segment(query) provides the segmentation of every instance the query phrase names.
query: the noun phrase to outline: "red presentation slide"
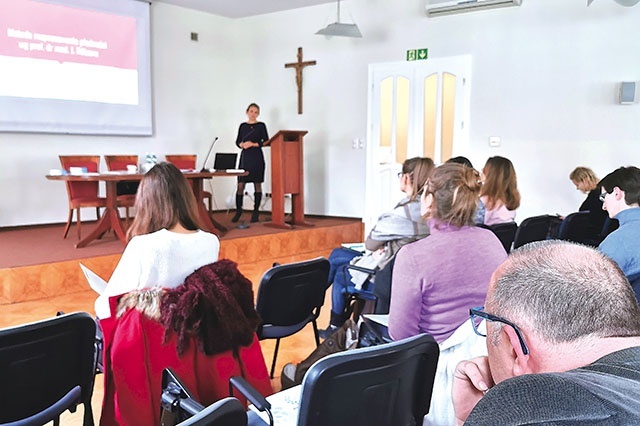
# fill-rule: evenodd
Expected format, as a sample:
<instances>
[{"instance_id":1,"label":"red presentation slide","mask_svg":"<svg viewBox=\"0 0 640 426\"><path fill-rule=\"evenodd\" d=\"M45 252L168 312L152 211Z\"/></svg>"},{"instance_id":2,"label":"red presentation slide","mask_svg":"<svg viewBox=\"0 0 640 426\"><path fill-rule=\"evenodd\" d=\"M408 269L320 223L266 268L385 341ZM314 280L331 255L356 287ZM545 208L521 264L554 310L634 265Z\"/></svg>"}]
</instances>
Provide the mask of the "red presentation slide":
<instances>
[{"instance_id":1,"label":"red presentation slide","mask_svg":"<svg viewBox=\"0 0 640 426\"><path fill-rule=\"evenodd\" d=\"M133 105L138 104L138 55L136 43L136 18L74 8L29 0L13 0L11 7L3 8L0 18L0 68L4 77L0 80L0 96L74 100Z\"/></svg>"}]
</instances>

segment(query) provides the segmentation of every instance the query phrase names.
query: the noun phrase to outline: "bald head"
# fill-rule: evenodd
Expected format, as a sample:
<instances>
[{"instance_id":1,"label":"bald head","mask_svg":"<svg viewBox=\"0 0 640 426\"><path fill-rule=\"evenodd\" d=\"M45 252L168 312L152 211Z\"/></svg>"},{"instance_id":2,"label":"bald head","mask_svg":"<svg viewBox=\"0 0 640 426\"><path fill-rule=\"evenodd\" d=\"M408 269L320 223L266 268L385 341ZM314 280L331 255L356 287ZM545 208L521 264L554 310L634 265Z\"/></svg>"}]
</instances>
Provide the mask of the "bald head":
<instances>
[{"instance_id":1,"label":"bald head","mask_svg":"<svg viewBox=\"0 0 640 426\"><path fill-rule=\"evenodd\" d=\"M617 337L640 336L640 311L633 290L622 272L613 261L592 248L568 242L548 240L529 244L513 252L494 274L487 298L487 310L535 330L543 338L553 343L570 342L587 336L600 337Z\"/></svg>"}]
</instances>

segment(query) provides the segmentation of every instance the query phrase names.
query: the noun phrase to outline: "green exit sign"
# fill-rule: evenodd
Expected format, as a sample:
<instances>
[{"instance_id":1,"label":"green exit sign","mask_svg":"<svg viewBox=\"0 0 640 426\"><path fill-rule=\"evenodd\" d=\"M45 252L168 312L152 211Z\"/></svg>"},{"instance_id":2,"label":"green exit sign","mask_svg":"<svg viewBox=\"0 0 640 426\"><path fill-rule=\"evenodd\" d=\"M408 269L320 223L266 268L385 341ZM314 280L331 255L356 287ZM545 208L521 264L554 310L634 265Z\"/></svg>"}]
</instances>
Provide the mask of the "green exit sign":
<instances>
[{"instance_id":1,"label":"green exit sign","mask_svg":"<svg viewBox=\"0 0 640 426\"><path fill-rule=\"evenodd\" d=\"M407 50L407 54L406 59L408 61L422 60L426 60L428 56L428 50L429 49L426 48L422 49L417 49Z\"/></svg>"}]
</instances>

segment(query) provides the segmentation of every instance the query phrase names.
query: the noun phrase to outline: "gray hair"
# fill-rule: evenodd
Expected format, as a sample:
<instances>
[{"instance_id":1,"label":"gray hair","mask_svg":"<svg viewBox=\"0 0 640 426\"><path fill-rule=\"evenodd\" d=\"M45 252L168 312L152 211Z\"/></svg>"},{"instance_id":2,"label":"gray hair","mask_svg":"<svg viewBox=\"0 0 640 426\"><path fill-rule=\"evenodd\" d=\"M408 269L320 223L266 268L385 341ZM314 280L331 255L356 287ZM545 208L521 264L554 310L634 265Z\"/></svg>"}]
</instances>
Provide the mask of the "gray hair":
<instances>
[{"instance_id":1,"label":"gray hair","mask_svg":"<svg viewBox=\"0 0 640 426\"><path fill-rule=\"evenodd\" d=\"M500 267L487 299L487 304L491 312L509 319L519 325L527 325L540 336L552 343L571 342L586 336L601 337L624 337L640 335L640 310L632 288L617 264L594 249L583 245L561 241L548 240L529 244L512 252L507 261Z\"/></svg>"}]
</instances>

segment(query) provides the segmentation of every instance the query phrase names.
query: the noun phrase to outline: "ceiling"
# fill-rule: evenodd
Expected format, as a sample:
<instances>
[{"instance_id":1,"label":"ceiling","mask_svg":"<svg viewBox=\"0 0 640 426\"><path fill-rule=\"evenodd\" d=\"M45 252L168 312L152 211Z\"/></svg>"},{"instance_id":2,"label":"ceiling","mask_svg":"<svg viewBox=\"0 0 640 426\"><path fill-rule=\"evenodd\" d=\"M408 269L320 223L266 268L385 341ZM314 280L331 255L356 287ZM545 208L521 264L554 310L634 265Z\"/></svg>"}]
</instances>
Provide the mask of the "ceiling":
<instances>
[{"instance_id":1,"label":"ceiling","mask_svg":"<svg viewBox=\"0 0 640 426\"><path fill-rule=\"evenodd\" d=\"M151 0L154 2L166 3L230 18L239 18L282 11L328 3L333 3L337 0Z\"/></svg>"}]
</instances>

